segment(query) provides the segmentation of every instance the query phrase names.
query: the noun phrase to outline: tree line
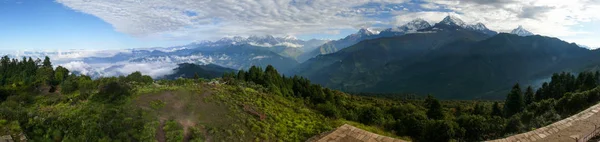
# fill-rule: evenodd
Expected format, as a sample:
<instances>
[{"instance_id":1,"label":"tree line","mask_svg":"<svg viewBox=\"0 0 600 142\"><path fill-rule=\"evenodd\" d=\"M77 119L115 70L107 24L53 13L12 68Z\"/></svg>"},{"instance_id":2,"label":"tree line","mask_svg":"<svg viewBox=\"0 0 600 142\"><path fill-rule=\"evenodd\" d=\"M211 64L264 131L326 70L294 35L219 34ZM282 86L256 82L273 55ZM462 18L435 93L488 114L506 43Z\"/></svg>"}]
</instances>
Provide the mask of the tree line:
<instances>
[{"instance_id":1,"label":"tree line","mask_svg":"<svg viewBox=\"0 0 600 142\"><path fill-rule=\"evenodd\" d=\"M143 75L138 71L126 76L112 77L104 77L93 79L89 76L76 74L61 66L54 68L49 57L33 60L32 58L14 59L5 56L0 59L0 135L10 134L15 138L25 134L29 140L38 141L106 141L118 140L131 141L149 138L153 139L154 134L143 135L144 126L146 121L140 111L123 104L128 101L132 93L133 86L137 84L150 84L154 80L149 76Z\"/></svg>"},{"instance_id":2,"label":"tree line","mask_svg":"<svg viewBox=\"0 0 600 142\"><path fill-rule=\"evenodd\" d=\"M308 79L298 76L290 76L280 75L274 67L268 66L264 69L254 66L247 71L241 70L236 73L226 73L223 77L229 84L236 84L240 82L249 82L261 85L271 91L286 97L299 100L332 119L344 119L384 128L395 133L400 136L409 136L416 141L448 141L452 140L471 141L479 141L499 138L541 127L567 117L592 105L599 101L598 87L600 79L599 72L583 72L576 75L568 73L558 73L553 75L550 82L543 83L542 87L536 90L530 86L523 90L517 83L508 94L504 102L496 101L440 101L430 95L422 99L384 99L376 97L365 97L349 95L345 93L323 87L317 84L312 84Z\"/></svg>"},{"instance_id":3,"label":"tree line","mask_svg":"<svg viewBox=\"0 0 600 142\"><path fill-rule=\"evenodd\" d=\"M224 74L221 79L229 85L258 84L271 94L278 95L306 105L331 119L340 119L353 121L387 130L399 136L408 136L414 141L479 141L499 138L541 127L574 114L600 101L600 76L598 72L583 72L576 75L569 73L558 73L553 75L550 81L535 89L529 86L524 89L518 84L514 85L504 101L441 101L430 95L425 97L408 96L397 98L383 98L371 96L357 96L326 88L300 76L282 76L272 65L264 68L253 66L248 69ZM5 57L0 58L0 128L10 128L6 130L0 129L0 134L4 131L24 132L31 140L46 140L50 139L80 141L121 139L129 141L154 138L152 133L145 133L143 113L122 104L128 101L136 85L147 85L155 82L152 78L137 71L126 76L93 78L76 74L63 67L57 66L55 69L47 56L44 60L27 58L20 60ZM62 104L55 107L47 107L47 104ZM58 111L63 113L48 113ZM176 79L175 83L182 81Z\"/></svg>"}]
</instances>

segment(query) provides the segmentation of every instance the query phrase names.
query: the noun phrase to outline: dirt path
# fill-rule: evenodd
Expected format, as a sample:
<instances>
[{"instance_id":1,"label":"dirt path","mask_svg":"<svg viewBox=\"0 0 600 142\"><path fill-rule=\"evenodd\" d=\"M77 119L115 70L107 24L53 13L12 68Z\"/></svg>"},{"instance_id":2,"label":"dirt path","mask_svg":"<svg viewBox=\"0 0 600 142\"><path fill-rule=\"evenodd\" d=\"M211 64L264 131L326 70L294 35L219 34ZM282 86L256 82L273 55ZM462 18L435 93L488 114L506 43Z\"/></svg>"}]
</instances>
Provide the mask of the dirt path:
<instances>
[{"instance_id":1,"label":"dirt path","mask_svg":"<svg viewBox=\"0 0 600 142\"><path fill-rule=\"evenodd\" d=\"M185 89L173 91L156 92L156 93L142 95L134 100L134 105L144 110L151 112L156 116L160 123L156 131L156 135L155 136L157 141L162 142L166 141L166 132L162 129L167 121L175 121L182 126L183 134L183 141L186 142L195 137L191 129L199 129L202 134L205 141L211 141L213 138L207 135L207 131L203 125L209 124L213 127L227 126L232 121L227 119L228 108L224 106L221 106L215 103L205 101L204 99L212 95L212 90L208 89L202 89L201 93L196 92L202 88L195 89ZM162 102L164 106L157 108L151 105L156 102Z\"/></svg>"},{"instance_id":2,"label":"dirt path","mask_svg":"<svg viewBox=\"0 0 600 142\"><path fill-rule=\"evenodd\" d=\"M523 133L505 138L501 139L493 140L491 141L496 141L509 142L516 141L527 142L531 141L550 142L561 142L570 141L574 142L577 139L582 139L593 131L594 131L595 127L600 127L600 113L598 113L600 110L600 104L597 104L581 112L570 117L541 128L529 132Z\"/></svg>"},{"instance_id":3,"label":"dirt path","mask_svg":"<svg viewBox=\"0 0 600 142\"><path fill-rule=\"evenodd\" d=\"M157 129L156 138L158 142L166 142L166 137L165 133L163 129L165 122L163 121L161 121Z\"/></svg>"}]
</instances>

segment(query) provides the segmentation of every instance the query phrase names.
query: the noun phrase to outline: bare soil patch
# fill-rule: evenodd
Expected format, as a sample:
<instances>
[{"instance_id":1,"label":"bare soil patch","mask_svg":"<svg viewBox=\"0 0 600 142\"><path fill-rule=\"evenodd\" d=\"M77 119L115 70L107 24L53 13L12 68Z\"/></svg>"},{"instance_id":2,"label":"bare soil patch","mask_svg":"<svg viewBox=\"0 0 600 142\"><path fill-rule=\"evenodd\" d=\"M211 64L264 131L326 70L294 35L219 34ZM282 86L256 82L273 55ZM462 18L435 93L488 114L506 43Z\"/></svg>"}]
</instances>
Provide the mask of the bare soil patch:
<instances>
[{"instance_id":1,"label":"bare soil patch","mask_svg":"<svg viewBox=\"0 0 600 142\"><path fill-rule=\"evenodd\" d=\"M141 95L134 100L133 104L144 110L153 113L161 123L160 127L157 130L157 140L159 141L164 140L164 132L162 129L165 121L172 120L176 121L183 127L184 133L184 141L188 141L191 137L191 128L198 128L204 136L203 137L206 141L210 141L212 138L208 133L206 127L226 127L232 123L232 118L228 115L229 111L225 105L220 105L217 103L205 100L205 98L210 97L213 93L209 90L199 92L196 90L179 90L177 91L167 91L153 94ZM164 104L160 107L156 107L156 104L160 104Z\"/></svg>"}]
</instances>

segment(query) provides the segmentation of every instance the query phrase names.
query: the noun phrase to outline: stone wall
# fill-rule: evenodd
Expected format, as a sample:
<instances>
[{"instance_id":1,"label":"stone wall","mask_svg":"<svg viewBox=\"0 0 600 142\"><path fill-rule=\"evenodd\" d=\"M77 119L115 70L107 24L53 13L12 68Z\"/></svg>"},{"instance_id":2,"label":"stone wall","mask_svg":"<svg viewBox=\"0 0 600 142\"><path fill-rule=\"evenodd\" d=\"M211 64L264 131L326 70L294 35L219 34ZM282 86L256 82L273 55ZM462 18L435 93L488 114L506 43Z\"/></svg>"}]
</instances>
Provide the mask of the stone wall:
<instances>
[{"instance_id":1,"label":"stone wall","mask_svg":"<svg viewBox=\"0 0 600 142\"><path fill-rule=\"evenodd\" d=\"M518 141L522 142L539 141L574 141L578 140L591 133L598 127L594 124L600 124L597 119L600 119L600 114L596 115L600 110L600 104L597 104L577 114L570 117L538 129L524 133L519 134L515 135L505 138L493 140L490 140L490 142L514 142Z\"/></svg>"},{"instance_id":2,"label":"stone wall","mask_svg":"<svg viewBox=\"0 0 600 142\"><path fill-rule=\"evenodd\" d=\"M306 141L309 142L406 142L406 141L385 136L380 135L363 130L352 126L347 124L345 124L330 132L327 132L321 135L312 138Z\"/></svg>"}]
</instances>

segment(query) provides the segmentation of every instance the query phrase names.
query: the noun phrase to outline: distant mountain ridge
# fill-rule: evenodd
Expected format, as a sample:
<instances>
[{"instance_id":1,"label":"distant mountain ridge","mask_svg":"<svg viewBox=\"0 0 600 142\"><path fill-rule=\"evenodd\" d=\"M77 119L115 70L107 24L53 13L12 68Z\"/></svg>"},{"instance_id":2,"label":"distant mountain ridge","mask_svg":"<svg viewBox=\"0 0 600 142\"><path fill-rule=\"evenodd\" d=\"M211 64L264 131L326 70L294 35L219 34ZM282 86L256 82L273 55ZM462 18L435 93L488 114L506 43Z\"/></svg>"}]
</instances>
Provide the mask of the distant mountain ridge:
<instances>
[{"instance_id":1,"label":"distant mountain ridge","mask_svg":"<svg viewBox=\"0 0 600 142\"><path fill-rule=\"evenodd\" d=\"M350 35L342 39L329 42L325 44L310 52L306 52L302 55L300 55L299 61L302 62L316 56L321 55L330 54L338 51L344 48L348 47L357 43L364 40L374 39L378 38L399 36L407 34L418 33L421 31L434 31L437 29L445 29L449 28L453 30L458 28L482 33L491 36L498 34L498 32L488 29L485 25L481 23L477 23L472 25L466 23L457 17L453 16L447 16L438 23L432 26L426 21L420 18L415 19L403 25L386 29L379 32L375 32L372 30L365 28L361 29L356 33Z\"/></svg>"},{"instance_id":2,"label":"distant mountain ridge","mask_svg":"<svg viewBox=\"0 0 600 142\"><path fill-rule=\"evenodd\" d=\"M589 66L600 65L600 51L591 51L555 38L540 36L519 36L515 34L494 34L482 24L469 25L454 17L449 16L440 22L428 28L420 29L417 33L405 34L398 36L368 39L334 53L318 56L301 64L296 68L294 73L308 78L312 81L334 89L353 92L408 93L426 94L431 93L437 97L448 99L462 99L485 98L500 99L515 82L534 85L548 78L552 73L564 71L578 71Z\"/></svg>"},{"instance_id":3,"label":"distant mountain ridge","mask_svg":"<svg viewBox=\"0 0 600 142\"><path fill-rule=\"evenodd\" d=\"M222 67L214 64L199 65L190 63L181 63L183 64L178 64L177 68L173 69L174 71L173 73L165 76L164 78L168 79L187 78L194 78L197 74L199 78L209 79L221 77L224 73L233 72L237 70Z\"/></svg>"}]
</instances>

